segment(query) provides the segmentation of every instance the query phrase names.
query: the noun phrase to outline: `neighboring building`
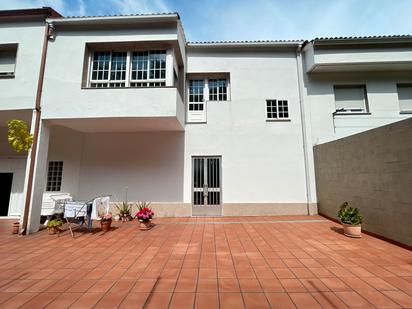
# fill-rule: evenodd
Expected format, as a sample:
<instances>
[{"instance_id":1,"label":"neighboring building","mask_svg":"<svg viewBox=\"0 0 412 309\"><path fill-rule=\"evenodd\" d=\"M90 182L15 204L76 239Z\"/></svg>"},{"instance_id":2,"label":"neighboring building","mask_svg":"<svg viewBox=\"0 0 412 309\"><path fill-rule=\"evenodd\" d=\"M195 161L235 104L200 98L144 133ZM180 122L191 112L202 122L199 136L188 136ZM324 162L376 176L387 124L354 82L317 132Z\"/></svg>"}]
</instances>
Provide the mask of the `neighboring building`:
<instances>
[{"instance_id":1,"label":"neighboring building","mask_svg":"<svg viewBox=\"0 0 412 309\"><path fill-rule=\"evenodd\" d=\"M317 212L312 145L405 118L411 109L412 93L407 74L412 70L412 37L317 39L313 41L211 42L187 43L178 13L119 16L62 18L57 15L47 19L50 28L41 104L42 111L30 214L29 231L37 230L42 207L45 212L50 193L70 193L75 199L88 199L103 194L112 194L112 201L123 201L127 186L129 201L150 200L158 216L312 214ZM9 100L10 106L1 106L2 119L12 117L4 111L18 105ZM10 159L3 159L3 151L8 145L1 145L0 167ZM18 89L17 77L7 87L13 91ZM39 37L39 60L43 37ZM0 31L10 34L0 23ZM13 182L24 183L24 177ZM1 38L0 47L7 43ZM1 92L0 102L6 100ZM26 107L29 113L34 104ZM26 95L29 90L18 92ZM18 214L9 210L8 215Z\"/></svg>"}]
</instances>

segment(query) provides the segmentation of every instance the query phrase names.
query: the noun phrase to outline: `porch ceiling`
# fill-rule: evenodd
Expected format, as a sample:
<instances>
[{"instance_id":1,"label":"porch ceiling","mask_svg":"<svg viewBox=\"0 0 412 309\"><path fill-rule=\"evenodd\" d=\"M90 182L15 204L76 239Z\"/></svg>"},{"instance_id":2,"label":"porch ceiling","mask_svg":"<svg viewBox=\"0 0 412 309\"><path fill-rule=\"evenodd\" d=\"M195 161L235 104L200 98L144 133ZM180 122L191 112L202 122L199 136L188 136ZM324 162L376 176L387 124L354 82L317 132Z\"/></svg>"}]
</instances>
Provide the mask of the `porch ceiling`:
<instances>
[{"instance_id":1,"label":"porch ceiling","mask_svg":"<svg viewBox=\"0 0 412 309\"><path fill-rule=\"evenodd\" d=\"M98 132L128 132L151 131L183 131L184 129L177 119L176 117L159 117L155 118L151 117L120 117L115 118L87 118L65 119L54 119L50 122L55 125L59 125L83 132L91 133Z\"/></svg>"},{"instance_id":2,"label":"porch ceiling","mask_svg":"<svg viewBox=\"0 0 412 309\"><path fill-rule=\"evenodd\" d=\"M32 112L33 114L32 110L28 110L24 109L25 110L4 110L0 111L0 127L6 127L7 125L7 121L11 120L12 119L19 119L25 121L29 127L31 126Z\"/></svg>"}]
</instances>

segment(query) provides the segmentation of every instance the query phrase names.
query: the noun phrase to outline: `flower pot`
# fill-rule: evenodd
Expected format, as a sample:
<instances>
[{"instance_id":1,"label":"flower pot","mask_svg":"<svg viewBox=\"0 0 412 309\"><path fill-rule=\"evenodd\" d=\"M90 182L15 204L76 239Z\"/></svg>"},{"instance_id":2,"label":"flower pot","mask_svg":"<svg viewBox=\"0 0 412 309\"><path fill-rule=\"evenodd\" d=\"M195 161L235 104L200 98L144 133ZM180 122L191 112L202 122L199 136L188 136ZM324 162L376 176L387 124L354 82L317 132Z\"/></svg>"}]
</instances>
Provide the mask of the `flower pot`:
<instances>
[{"instance_id":1,"label":"flower pot","mask_svg":"<svg viewBox=\"0 0 412 309\"><path fill-rule=\"evenodd\" d=\"M111 222L113 221L110 220L102 220L100 221L101 225L101 228L103 232L106 232L110 231L111 226Z\"/></svg>"},{"instance_id":2,"label":"flower pot","mask_svg":"<svg viewBox=\"0 0 412 309\"><path fill-rule=\"evenodd\" d=\"M142 230L148 230L152 228L155 225L150 222L152 221L140 221L139 224L139 229Z\"/></svg>"},{"instance_id":3,"label":"flower pot","mask_svg":"<svg viewBox=\"0 0 412 309\"><path fill-rule=\"evenodd\" d=\"M353 225L342 223L344 232L344 235L350 237L356 238L360 238L361 236L361 225Z\"/></svg>"},{"instance_id":4,"label":"flower pot","mask_svg":"<svg viewBox=\"0 0 412 309\"><path fill-rule=\"evenodd\" d=\"M14 222L12 228L12 233L14 234L18 234L19 232L19 222Z\"/></svg>"},{"instance_id":5,"label":"flower pot","mask_svg":"<svg viewBox=\"0 0 412 309\"><path fill-rule=\"evenodd\" d=\"M52 235L56 234L57 230L53 227L49 228L47 228L49 236L50 235Z\"/></svg>"}]
</instances>

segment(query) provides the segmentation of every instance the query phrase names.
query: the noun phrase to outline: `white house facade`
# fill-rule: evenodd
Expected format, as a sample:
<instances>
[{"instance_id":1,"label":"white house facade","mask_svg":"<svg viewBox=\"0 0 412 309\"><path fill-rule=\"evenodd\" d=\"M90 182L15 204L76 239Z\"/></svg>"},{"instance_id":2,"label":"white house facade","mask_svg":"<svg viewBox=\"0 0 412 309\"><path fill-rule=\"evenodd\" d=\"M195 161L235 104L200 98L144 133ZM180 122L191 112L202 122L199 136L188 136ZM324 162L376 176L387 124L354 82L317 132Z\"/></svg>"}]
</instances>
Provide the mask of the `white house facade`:
<instances>
[{"instance_id":1,"label":"white house facade","mask_svg":"<svg viewBox=\"0 0 412 309\"><path fill-rule=\"evenodd\" d=\"M319 39L309 41L217 42L187 43L178 13L119 16L66 18L50 13L33 27L32 20L17 18L21 10L4 12L0 24L0 65L8 59L10 46L18 46L14 72L9 76L0 76L0 114L2 138L0 142L0 174L10 178L9 203L2 216L23 215L27 203L27 230L32 233L38 229L41 215L47 215L51 194L65 193L81 201L101 195L111 195L111 201L149 201L158 216L253 216L289 214L313 214L317 212L313 151L313 145L407 118L412 110L412 37L404 36L373 38ZM36 157L31 169L27 154L18 155L7 145L5 121L14 118L26 120L37 137L36 148L29 152L28 157ZM22 36L15 36L14 28L27 29ZM20 53L20 47L31 48L31 54ZM45 28L47 32L47 44L42 43ZM39 104L40 118L36 109L36 97ZM42 54L45 60L41 67Z\"/></svg>"}]
</instances>

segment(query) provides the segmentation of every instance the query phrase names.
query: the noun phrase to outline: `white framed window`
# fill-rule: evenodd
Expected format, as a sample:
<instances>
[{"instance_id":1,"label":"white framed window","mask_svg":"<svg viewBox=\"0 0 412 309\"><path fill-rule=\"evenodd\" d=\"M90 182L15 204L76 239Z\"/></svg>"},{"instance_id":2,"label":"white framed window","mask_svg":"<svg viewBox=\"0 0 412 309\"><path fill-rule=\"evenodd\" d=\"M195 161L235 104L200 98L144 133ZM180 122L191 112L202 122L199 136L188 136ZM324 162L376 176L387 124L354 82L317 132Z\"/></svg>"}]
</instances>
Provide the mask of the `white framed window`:
<instances>
[{"instance_id":1,"label":"white framed window","mask_svg":"<svg viewBox=\"0 0 412 309\"><path fill-rule=\"evenodd\" d=\"M397 87L399 103L400 108L400 112L408 113L412 113L412 84L398 84Z\"/></svg>"},{"instance_id":2,"label":"white framed window","mask_svg":"<svg viewBox=\"0 0 412 309\"><path fill-rule=\"evenodd\" d=\"M48 168L47 180L46 191L51 192L61 191L62 176L63 170L63 161L49 161Z\"/></svg>"},{"instance_id":3,"label":"white framed window","mask_svg":"<svg viewBox=\"0 0 412 309\"><path fill-rule=\"evenodd\" d=\"M336 114L364 113L368 113L367 94L365 85L341 85L337 86L334 86L334 90Z\"/></svg>"},{"instance_id":4,"label":"white framed window","mask_svg":"<svg viewBox=\"0 0 412 309\"><path fill-rule=\"evenodd\" d=\"M0 45L0 77L13 77L15 73L16 58L17 52L17 44L3 44L5 45Z\"/></svg>"},{"instance_id":5,"label":"white framed window","mask_svg":"<svg viewBox=\"0 0 412 309\"><path fill-rule=\"evenodd\" d=\"M99 88L138 87L157 87L166 86L166 50L152 50L148 51L95 51L91 53L89 86L93 88Z\"/></svg>"},{"instance_id":6,"label":"white framed window","mask_svg":"<svg viewBox=\"0 0 412 309\"><path fill-rule=\"evenodd\" d=\"M149 87L166 86L166 50L155 50L153 51L144 51L132 52L131 57L131 70L130 87Z\"/></svg>"},{"instance_id":7,"label":"white framed window","mask_svg":"<svg viewBox=\"0 0 412 309\"><path fill-rule=\"evenodd\" d=\"M267 120L279 120L283 119L285 120L289 119L289 115L288 102L287 100L278 100L273 99L269 100L266 100L266 116Z\"/></svg>"},{"instance_id":8,"label":"white framed window","mask_svg":"<svg viewBox=\"0 0 412 309\"><path fill-rule=\"evenodd\" d=\"M220 78L218 79L208 79L209 100L210 101L227 101L228 86L228 82L227 79Z\"/></svg>"},{"instance_id":9,"label":"white framed window","mask_svg":"<svg viewBox=\"0 0 412 309\"><path fill-rule=\"evenodd\" d=\"M203 111L204 109L204 80L200 79L201 80L189 80L189 94L188 98L189 102L189 111Z\"/></svg>"}]
</instances>

